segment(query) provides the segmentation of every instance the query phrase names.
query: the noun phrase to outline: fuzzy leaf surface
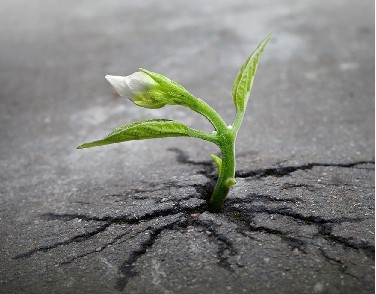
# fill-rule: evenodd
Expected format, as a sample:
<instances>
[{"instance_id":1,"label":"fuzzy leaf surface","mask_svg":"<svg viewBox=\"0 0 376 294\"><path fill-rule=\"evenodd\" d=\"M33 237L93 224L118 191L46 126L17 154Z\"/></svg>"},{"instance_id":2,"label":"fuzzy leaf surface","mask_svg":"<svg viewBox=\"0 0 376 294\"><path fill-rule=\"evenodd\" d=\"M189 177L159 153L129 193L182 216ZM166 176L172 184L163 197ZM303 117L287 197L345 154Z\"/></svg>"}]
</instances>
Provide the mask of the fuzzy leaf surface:
<instances>
[{"instance_id":1,"label":"fuzzy leaf surface","mask_svg":"<svg viewBox=\"0 0 376 294\"><path fill-rule=\"evenodd\" d=\"M264 39L259 45L257 49L253 52L240 69L235 79L232 90L232 94L235 106L237 111L244 111L247 105L254 78L256 74L258 65L265 47L271 38L272 34L268 34Z\"/></svg>"},{"instance_id":2,"label":"fuzzy leaf surface","mask_svg":"<svg viewBox=\"0 0 376 294\"><path fill-rule=\"evenodd\" d=\"M189 127L182 123L176 121L164 119L152 119L150 120L140 121L119 127L116 129L103 139L80 145L78 149L88 148L105 145L129 141L134 140L139 140L148 139L169 137L190 136L192 131Z\"/></svg>"}]
</instances>

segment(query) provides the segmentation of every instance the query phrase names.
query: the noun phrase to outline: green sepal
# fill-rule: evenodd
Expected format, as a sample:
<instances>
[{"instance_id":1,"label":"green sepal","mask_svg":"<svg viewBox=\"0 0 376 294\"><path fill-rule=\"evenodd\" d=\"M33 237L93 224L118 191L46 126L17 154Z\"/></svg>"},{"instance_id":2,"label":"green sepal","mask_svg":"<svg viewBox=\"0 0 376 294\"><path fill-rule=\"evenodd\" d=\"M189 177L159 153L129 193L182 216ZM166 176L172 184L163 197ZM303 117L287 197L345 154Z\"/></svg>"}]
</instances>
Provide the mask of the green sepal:
<instances>
[{"instance_id":1,"label":"green sepal","mask_svg":"<svg viewBox=\"0 0 376 294\"><path fill-rule=\"evenodd\" d=\"M164 95L169 97L169 101L165 104L176 105L180 105L185 106L201 114L203 113L202 101L187 91L183 86L161 74L154 72L152 72L142 68L139 68L139 70L145 73L157 82L160 90Z\"/></svg>"},{"instance_id":2,"label":"green sepal","mask_svg":"<svg viewBox=\"0 0 376 294\"><path fill-rule=\"evenodd\" d=\"M189 95L189 93L183 86L176 82L161 74L154 72L152 72L142 68L139 68L140 71L143 72L148 75L158 83L160 88L165 92L172 96L179 97L185 96L188 92Z\"/></svg>"},{"instance_id":3,"label":"green sepal","mask_svg":"<svg viewBox=\"0 0 376 294\"><path fill-rule=\"evenodd\" d=\"M150 120L140 121L127 125L122 126L116 129L103 139L95 141L89 143L85 143L77 147L77 149L89 148L99 146L117 143L134 140L150 139L155 138L173 137L186 136L193 136L192 132L195 132L184 124L176 121L164 119L152 119Z\"/></svg>"},{"instance_id":4,"label":"green sepal","mask_svg":"<svg viewBox=\"0 0 376 294\"><path fill-rule=\"evenodd\" d=\"M237 112L239 111L244 112L248 101L254 78L256 74L258 65L262 55L264 48L271 38L273 34L269 33L259 45L257 49L253 52L240 69L235 79L232 90L232 94L234 102Z\"/></svg>"}]
</instances>

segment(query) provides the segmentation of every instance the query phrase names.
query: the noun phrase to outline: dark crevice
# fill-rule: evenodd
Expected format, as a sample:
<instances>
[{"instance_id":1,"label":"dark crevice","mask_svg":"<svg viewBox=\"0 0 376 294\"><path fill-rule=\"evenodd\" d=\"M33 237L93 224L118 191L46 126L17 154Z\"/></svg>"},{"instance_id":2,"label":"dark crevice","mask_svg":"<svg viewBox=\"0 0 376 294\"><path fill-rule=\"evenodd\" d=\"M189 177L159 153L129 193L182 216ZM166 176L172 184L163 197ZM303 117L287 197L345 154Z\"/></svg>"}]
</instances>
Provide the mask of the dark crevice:
<instances>
[{"instance_id":1,"label":"dark crevice","mask_svg":"<svg viewBox=\"0 0 376 294\"><path fill-rule=\"evenodd\" d=\"M258 213L265 213L273 215L278 215L290 217L307 225L317 225L320 235L344 246L350 248L364 251L367 257L374 259L374 246L371 245L365 242L357 242L351 238L345 238L333 235L332 232L332 228L333 224L339 224L345 222L358 222L362 220L361 218L348 218L350 217L332 218L328 219L317 216L305 216L299 213L291 211L291 209L283 207L271 209L264 206L253 206L248 209L235 207L230 207L225 210L225 214L230 221L238 224L241 233L246 236L243 230L254 231L258 231L272 234L280 236L282 240L287 241L292 248L297 248L303 252L305 252L304 246L306 242L294 237L292 237L281 231L264 226L256 226L252 223L253 219L253 214Z\"/></svg>"},{"instance_id":2,"label":"dark crevice","mask_svg":"<svg viewBox=\"0 0 376 294\"><path fill-rule=\"evenodd\" d=\"M144 197L137 194L141 194L157 192L164 192L168 190L170 188L174 188L178 189L192 187L192 185L191 184L183 185L180 184L176 181L168 181L164 182L160 182L157 184L149 182L144 183L150 187L148 188L136 188L128 189L127 187L127 191L123 193L108 194L101 196L104 197L122 197L142 199L147 199L150 197Z\"/></svg>"},{"instance_id":3,"label":"dark crevice","mask_svg":"<svg viewBox=\"0 0 376 294\"><path fill-rule=\"evenodd\" d=\"M242 208L231 206L226 209L230 211L233 210L238 211L242 213L249 213L247 214L256 213L276 214L278 215L290 217L296 220L301 221L306 224L314 224L318 225L323 224L332 223L336 224L346 222L358 222L364 220L361 218L342 217L340 218L324 218L319 216L311 215L304 215L300 213L293 211L291 208L287 207L268 208L268 207L261 205L254 205L246 208ZM235 204L237 202L232 202L231 205ZM239 201L241 203L245 203L240 201Z\"/></svg>"},{"instance_id":4,"label":"dark crevice","mask_svg":"<svg viewBox=\"0 0 376 294\"><path fill-rule=\"evenodd\" d=\"M169 148L168 151L174 152L176 155L176 159L179 163L186 164L194 165L199 166L206 166L210 172L210 173L214 172L215 167L214 166L213 162L211 160L203 161L196 161L189 159L189 157L187 153L182 150L178 148Z\"/></svg>"},{"instance_id":5,"label":"dark crevice","mask_svg":"<svg viewBox=\"0 0 376 294\"><path fill-rule=\"evenodd\" d=\"M257 202L278 202L276 203L286 202L293 203L302 202L302 199L294 197L288 198L281 198L263 194L256 194L252 193L247 196L248 197L240 198L227 198L225 201L225 206L230 206L234 204L241 204Z\"/></svg>"},{"instance_id":6,"label":"dark crevice","mask_svg":"<svg viewBox=\"0 0 376 294\"><path fill-rule=\"evenodd\" d=\"M163 182L165 183L160 183L157 185L162 187L150 189L144 188L146 189L135 189L127 190L127 191L123 193L109 194L102 196L104 198L123 198L126 200L130 199L135 200L141 200L152 199L150 198L152 197L143 195L146 193L163 192L167 192L170 188L174 188L179 189L193 187L195 189L196 185L191 185L192 184L184 185L179 185L178 183L174 182ZM197 185L198 186L207 186L205 185ZM181 200L180 198L178 201Z\"/></svg>"},{"instance_id":7,"label":"dark crevice","mask_svg":"<svg viewBox=\"0 0 376 294\"><path fill-rule=\"evenodd\" d=\"M356 276L348 271L348 266L343 262L339 259L331 257L326 253L324 249L320 247L319 250L320 253L325 260L331 264L332 264L336 265L339 269L339 271L346 275L347 275L357 280L359 280L359 277Z\"/></svg>"},{"instance_id":8,"label":"dark crevice","mask_svg":"<svg viewBox=\"0 0 376 294\"><path fill-rule=\"evenodd\" d=\"M330 224L324 224L320 226L320 231L319 229L320 234L324 236L326 239L341 245L347 248L350 248L355 250L359 250L363 251L365 255L369 258L373 260L375 260L375 246L371 244L364 241L358 241L351 237L347 238L340 236L334 235L332 232L332 225Z\"/></svg>"},{"instance_id":9,"label":"dark crevice","mask_svg":"<svg viewBox=\"0 0 376 294\"><path fill-rule=\"evenodd\" d=\"M178 148L169 148L168 151L173 151L176 155L176 159L179 163L202 167L202 170L197 171L196 175L197 174L203 175L209 180L206 184L202 185L193 185L198 193L200 193L205 200L209 200L212 193L216 184L217 179L217 175L216 168L212 160L204 161L196 161L190 160L188 155L182 150Z\"/></svg>"},{"instance_id":10,"label":"dark crevice","mask_svg":"<svg viewBox=\"0 0 376 294\"><path fill-rule=\"evenodd\" d=\"M340 188L343 187L350 187L352 189L356 188L369 189L373 189L376 187L374 186L365 186L356 184L344 183L322 183L322 182L318 184L324 186L332 186Z\"/></svg>"},{"instance_id":11,"label":"dark crevice","mask_svg":"<svg viewBox=\"0 0 376 294\"><path fill-rule=\"evenodd\" d=\"M297 238L290 236L284 232L279 230L263 226L257 226L252 223L253 216L246 214L241 210L234 209L236 210L227 210L225 213L227 219L238 226L237 231L239 233L246 237L250 238L251 237L244 232L248 231L255 232L260 232L275 235L279 237L283 241L287 243L291 250L298 248L301 252L306 253L305 245L306 247L306 242Z\"/></svg>"},{"instance_id":12,"label":"dark crevice","mask_svg":"<svg viewBox=\"0 0 376 294\"><path fill-rule=\"evenodd\" d=\"M173 230L182 231L189 226L193 226L197 228L203 228L208 234L210 240L218 245L218 249L217 253L218 259L218 265L227 270L233 272L231 265L227 258L237 255L237 251L231 241L225 236L219 233L217 229L218 226L212 222L198 220L192 217L191 213L186 213L185 217L185 221L180 220L157 228L152 227L148 227L145 231L149 230L149 235L147 239L139 245L138 249L132 252L125 262L124 261L119 270L121 276L117 281L115 288L121 291L125 288L130 279L138 275L135 269L135 262L145 254L153 246L164 230Z\"/></svg>"},{"instance_id":13,"label":"dark crevice","mask_svg":"<svg viewBox=\"0 0 376 294\"><path fill-rule=\"evenodd\" d=\"M129 215L125 215L114 217L108 216L98 217L81 214L60 214L50 213L42 215L42 217L48 220L55 220L70 221L75 219L79 219L87 221L101 221L113 223L132 224L136 224L142 222L148 221L159 217L163 217L172 215L177 214L180 212L189 213L205 211L206 204L201 204L190 208L183 208L178 206L161 209L156 208L156 210L146 213L141 216Z\"/></svg>"},{"instance_id":14,"label":"dark crevice","mask_svg":"<svg viewBox=\"0 0 376 294\"><path fill-rule=\"evenodd\" d=\"M355 167L359 165L370 164L374 164L374 161L356 161L358 162L340 163L308 163L300 165L292 166L286 166L271 168L251 170L249 171L237 171L234 176L239 178L258 177L265 177L270 176L281 177L289 175L294 172L300 170L310 170L316 167L335 167L348 168Z\"/></svg>"},{"instance_id":15,"label":"dark crevice","mask_svg":"<svg viewBox=\"0 0 376 294\"><path fill-rule=\"evenodd\" d=\"M318 188L313 185L308 184L304 184L300 183L300 184L287 183L283 183L281 187L282 190L294 189L299 188L303 188L309 191L314 192L317 190L317 189Z\"/></svg>"},{"instance_id":16,"label":"dark crevice","mask_svg":"<svg viewBox=\"0 0 376 294\"><path fill-rule=\"evenodd\" d=\"M178 148L170 148L167 150L173 152L176 154L176 158L177 162L183 164L187 164L195 166L199 166L203 168L203 170L199 171L198 174L202 174L210 180L214 180L216 177L216 168L213 161L212 160L202 161L196 161L189 159L189 157L186 152Z\"/></svg>"},{"instance_id":17,"label":"dark crevice","mask_svg":"<svg viewBox=\"0 0 376 294\"><path fill-rule=\"evenodd\" d=\"M106 223L100 226L96 229L92 231L85 233L77 235L64 241L57 242L53 244L39 247L13 257L13 259L19 259L28 258L35 254L39 252L46 252L57 247L70 244L75 242L78 243L82 242L89 239L98 234L106 230L112 223L110 222L106 222Z\"/></svg>"},{"instance_id":18,"label":"dark crevice","mask_svg":"<svg viewBox=\"0 0 376 294\"><path fill-rule=\"evenodd\" d=\"M59 263L59 265L66 265L71 263L77 260L85 257L89 255L98 253L102 251L108 247L116 243L120 240L125 236L127 236L131 238L135 236L129 236L130 234L128 231L126 232L118 235L114 237L111 241L106 243L100 247L93 250L74 257L70 259L63 262ZM146 231L151 229L151 227L147 227L146 229L139 231L132 235L137 235L145 232Z\"/></svg>"},{"instance_id":19,"label":"dark crevice","mask_svg":"<svg viewBox=\"0 0 376 294\"><path fill-rule=\"evenodd\" d=\"M208 182L208 183L201 185L198 184L192 185L195 189L198 194L201 195L202 198L207 201L210 199L213 189L214 191L215 182L211 181Z\"/></svg>"},{"instance_id":20,"label":"dark crevice","mask_svg":"<svg viewBox=\"0 0 376 294\"><path fill-rule=\"evenodd\" d=\"M192 226L202 228L209 234L209 239L217 244L218 248L217 254L218 258L218 265L232 272L234 272L228 259L231 256L235 256L237 252L232 243L228 238L217 231L217 225L212 222L206 221L201 221L194 218L191 214L196 214L199 212L185 212L185 220L179 220L156 228L152 226L150 226L142 231L149 231L149 237L139 245L137 250L133 251L127 259L121 266L119 270L121 276L117 281L115 288L121 291L125 288L130 279L131 279L139 274L135 270L135 262L145 254L153 246L160 236L165 230L174 230L181 231L185 230L188 226ZM122 236L119 236L110 243L118 241Z\"/></svg>"},{"instance_id":21,"label":"dark crevice","mask_svg":"<svg viewBox=\"0 0 376 294\"><path fill-rule=\"evenodd\" d=\"M202 227L207 231L209 239L213 242L217 244L218 249L217 253L218 261L218 265L223 268L231 272L235 271L231 268L231 264L228 259L231 256L237 255L237 251L234 246L231 240L224 235L218 232L218 225L211 221L206 221L194 219L192 221L192 225L196 227Z\"/></svg>"},{"instance_id":22,"label":"dark crevice","mask_svg":"<svg viewBox=\"0 0 376 294\"><path fill-rule=\"evenodd\" d=\"M186 188L195 188L197 195L190 195L186 197L177 199L172 202L176 203L193 198L208 200L209 199L214 188L215 184L216 177L215 177L204 184L196 184L180 185L175 182L167 182L158 184L158 186L164 186L160 188L148 189L133 189L124 193L110 194L103 196L105 198L120 198L119 202L127 201L130 199L135 200L144 200L153 199L157 203L167 202L168 201L163 201L159 199L155 199L144 195L145 193L162 192L162 193L168 191L168 189L173 188L179 189ZM132 192L135 194L130 194ZM113 200L115 202L119 201ZM172 201L171 199L168 200Z\"/></svg>"},{"instance_id":23,"label":"dark crevice","mask_svg":"<svg viewBox=\"0 0 376 294\"><path fill-rule=\"evenodd\" d=\"M153 228L149 227L149 234L148 238L139 245L138 249L133 251L130 255L123 263L120 267L119 270L121 276L117 280L115 288L121 291L125 288L129 280L134 277L138 274L135 270L135 262L147 252L147 250L151 248L155 243L159 237L161 233L165 230L181 230L186 227L186 222L180 220L173 223L170 223L163 226L157 228Z\"/></svg>"},{"instance_id":24,"label":"dark crevice","mask_svg":"<svg viewBox=\"0 0 376 294\"><path fill-rule=\"evenodd\" d=\"M346 183L333 183L321 182L316 184L316 186L308 184L300 184L286 183L282 184L281 189L284 190L299 188L303 188L309 191L314 192L318 190L323 186L325 187L332 186L341 188L342 187L358 188L369 189L373 189L376 187L374 186L364 186L356 184Z\"/></svg>"},{"instance_id":25,"label":"dark crevice","mask_svg":"<svg viewBox=\"0 0 376 294\"><path fill-rule=\"evenodd\" d=\"M108 216L100 217L90 216L82 214L58 214L50 213L42 215L43 218L49 220L55 220L70 221L76 219L80 219L86 221L92 221L105 222L100 227L90 232L78 235L75 236L64 241L60 241L50 245L36 248L16 256L12 259L18 259L30 257L38 252L46 252L57 247L70 244L75 242L79 243L87 240L106 230L110 226L114 224L137 224L141 222L145 222L151 220L161 217L171 216L180 213L178 212L191 213L195 213L205 211L206 204L202 204L200 205L189 208L174 207L170 208L157 210L147 213L140 217L134 216L122 216L114 217Z\"/></svg>"},{"instance_id":26,"label":"dark crevice","mask_svg":"<svg viewBox=\"0 0 376 294\"><path fill-rule=\"evenodd\" d=\"M278 236L282 241L286 242L289 247L293 250L297 248L300 251L304 253L308 253L306 251L306 242L300 239L290 236L284 232L279 230L263 226L256 226L252 224L249 224L249 229L256 232L261 232Z\"/></svg>"}]
</instances>

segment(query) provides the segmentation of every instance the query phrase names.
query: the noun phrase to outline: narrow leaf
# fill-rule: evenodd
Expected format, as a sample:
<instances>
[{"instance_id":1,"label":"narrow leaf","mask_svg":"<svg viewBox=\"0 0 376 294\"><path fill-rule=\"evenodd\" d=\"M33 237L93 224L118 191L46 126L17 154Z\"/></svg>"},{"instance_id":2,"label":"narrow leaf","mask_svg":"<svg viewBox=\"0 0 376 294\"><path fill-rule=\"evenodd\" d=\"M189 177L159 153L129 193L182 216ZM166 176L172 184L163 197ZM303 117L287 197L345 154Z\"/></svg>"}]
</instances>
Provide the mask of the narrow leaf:
<instances>
[{"instance_id":1,"label":"narrow leaf","mask_svg":"<svg viewBox=\"0 0 376 294\"><path fill-rule=\"evenodd\" d=\"M234 101L235 106L237 111L244 111L247 105L250 93L254 78L256 74L258 65L262 55L264 48L271 38L272 34L268 34L264 39L259 45L258 47L246 61L240 69L236 77L233 85L232 94Z\"/></svg>"},{"instance_id":2,"label":"narrow leaf","mask_svg":"<svg viewBox=\"0 0 376 294\"><path fill-rule=\"evenodd\" d=\"M161 119L153 119L150 120L135 122L131 124L122 126L116 129L103 139L80 145L77 149L80 149L117 143L134 140L150 139L155 138L173 137L184 136L190 136L193 130L187 126L179 122L171 120Z\"/></svg>"},{"instance_id":3,"label":"narrow leaf","mask_svg":"<svg viewBox=\"0 0 376 294\"><path fill-rule=\"evenodd\" d=\"M218 171L218 175L220 174L222 165L222 161L221 158L220 158L216 155L215 154L211 154L211 158L212 158L216 166Z\"/></svg>"}]
</instances>

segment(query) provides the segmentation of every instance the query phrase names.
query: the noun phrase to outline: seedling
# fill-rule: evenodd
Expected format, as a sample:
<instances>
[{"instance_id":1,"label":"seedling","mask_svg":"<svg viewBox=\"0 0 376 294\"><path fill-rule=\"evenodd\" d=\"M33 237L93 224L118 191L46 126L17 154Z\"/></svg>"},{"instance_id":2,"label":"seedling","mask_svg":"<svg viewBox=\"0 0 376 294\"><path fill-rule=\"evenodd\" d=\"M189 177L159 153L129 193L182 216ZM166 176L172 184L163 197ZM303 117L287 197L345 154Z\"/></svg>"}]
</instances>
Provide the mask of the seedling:
<instances>
[{"instance_id":1,"label":"seedling","mask_svg":"<svg viewBox=\"0 0 376 294\"><path fill-rule=\"evenodd\" d=\"M244 116L251 89L258 65L264 49L271 37L269 33L240 69L235 79L232 90L232 95L236 110L235 118L232 125L227 125L217 112L205 102L188 92L184 87L162 75L143 69L126 77L106 75L106 79L116 90L120 96L127 98L137 105L142 107L156 109L168 105L183 105L207 118L215 129L212 134L191 128L181 122L164 119L153 119L134 122L128 125L120 126L103 139L80 145L78 149L87 148L134 140L170 137L187 136L202 139L216 144L221 152L221 158L212 153L211 156L218 170L218 179L209 202L209 210L219 212L232 185L236 184L235 175L235 141Z\"/></svg>"}]
</instances>

